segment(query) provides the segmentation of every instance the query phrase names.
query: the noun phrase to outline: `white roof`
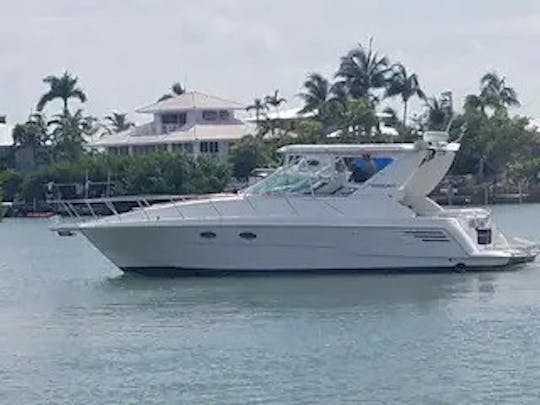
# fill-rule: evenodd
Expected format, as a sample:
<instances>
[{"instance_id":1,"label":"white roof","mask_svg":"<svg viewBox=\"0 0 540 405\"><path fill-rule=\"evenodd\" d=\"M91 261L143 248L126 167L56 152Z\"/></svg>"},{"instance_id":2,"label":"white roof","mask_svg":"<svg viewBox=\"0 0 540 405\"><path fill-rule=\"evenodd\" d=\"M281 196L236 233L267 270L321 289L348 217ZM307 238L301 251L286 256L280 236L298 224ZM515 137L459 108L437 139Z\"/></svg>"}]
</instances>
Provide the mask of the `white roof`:
<instances>
[{"instance_id":1,"label":"white roof","mask_svg":"<svg viewBox=\"0 0 540 405\"><path fill-rule=\"evenodd\" d=\"M274 110L266 111L263 115L263 119L276 120L289 120L311 118L317 115L315 111L304 113L299 113L302 109L300 106L295 108L285 109L278 112ZM250 121L256 121L256 117L252 117L246 120Z\"/></svg>"},{"instance_id":2,"label":"white roof","mask_svg":"<svg viewBox=\"0 0 540 405\"><path fill-rule=\"evenodd\" d=\"M217 97L194 91L190 91L178 96L172 97L141 108L136 111L140 113L151 113L173 111L182 111L198 109L233 110L246 108L243 104Z\"/></svg>"},{"instance_id":3,"label":"white roof","mask_svg":"<svg viewBox=\"0 0 540 405\"><path fill-rule=\"evenodd\" d=\"M255 131L253 125L248 125L241 123L234 124L200 124L194 125L184 130L171 132L163 134L136 135L136 131L130 130L110 135L106 135L92 143L90 145L96 147L115 146L142 145L149 144L167 144L200 141L236 140Z\"/></svg>"},{"instance_id":4,"label":"white roof","mask_svg":"<svg viewBox=\"0 0 540 405\"><path fill-rule=\"evenodd\" d=\"M301 111L303 107L296 107L294 108L284 109L277 112L273 109L269 110L264 114L264 118L272 120L289 120L311 118L315 117L317 113L317 109L312 111L303 113ZM379 118L387 118L393 115L384 112L380 112L375 114ZM252 117L247 120L250 121L256 121L256 117Z\"/></svg>"}]
</instances>

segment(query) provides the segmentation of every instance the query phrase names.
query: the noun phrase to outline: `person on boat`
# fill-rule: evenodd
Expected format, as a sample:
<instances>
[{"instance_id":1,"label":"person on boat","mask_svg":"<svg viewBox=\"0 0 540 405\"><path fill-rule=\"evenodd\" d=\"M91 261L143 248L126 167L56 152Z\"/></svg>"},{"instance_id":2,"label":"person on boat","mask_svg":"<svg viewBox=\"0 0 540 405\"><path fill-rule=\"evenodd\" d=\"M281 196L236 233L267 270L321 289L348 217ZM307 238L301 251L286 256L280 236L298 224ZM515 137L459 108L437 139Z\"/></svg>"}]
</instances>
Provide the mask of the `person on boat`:
<instances>
[{"instance_id":1,"label":"person on boat","mask_svg":"<svg viewBox=\"0 0 540 405\"><path fill-rule=\"evenodd\" d=\"M350 181L357 183L361 183L366 181L377 172L377 167L375 161L372 159L370 154L366 153L362 155L363 164L361 168L357 163L354 166L351 174Z\"/></svg>"}]
</instances>

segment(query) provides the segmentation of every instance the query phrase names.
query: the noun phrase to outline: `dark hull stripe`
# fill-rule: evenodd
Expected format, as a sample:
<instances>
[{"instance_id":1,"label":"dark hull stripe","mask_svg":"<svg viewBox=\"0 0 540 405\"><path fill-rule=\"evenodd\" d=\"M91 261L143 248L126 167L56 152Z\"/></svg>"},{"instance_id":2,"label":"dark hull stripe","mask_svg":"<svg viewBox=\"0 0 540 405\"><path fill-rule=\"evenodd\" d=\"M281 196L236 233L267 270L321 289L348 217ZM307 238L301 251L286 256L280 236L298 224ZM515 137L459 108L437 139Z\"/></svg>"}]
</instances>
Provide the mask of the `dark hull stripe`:
<instances>
[{"instance_id":1,"label":"dark hull stripe","mask_svg":"<svg viewBox=\"0 0 540 405\"><path fill-rule=\"evenodd\" d=\"M483 271L498 271L510 268L514 265L533 261L526 259L521 260L514 260L506 265L486 267L485 266L449 267L437 267L411 268L407 267L399 268L371 269L319 269L315 270L311 269L281 270L229 270L207 269L184 268L174 267L124 267L121 270L127 273L132 273L154 277L211 277L234 276L270 276L302 274L305 275L311 274L315 275L350 274L388 274L411 273L442 273L470 271L478 272Z\"/></svg>"}]
</instances>

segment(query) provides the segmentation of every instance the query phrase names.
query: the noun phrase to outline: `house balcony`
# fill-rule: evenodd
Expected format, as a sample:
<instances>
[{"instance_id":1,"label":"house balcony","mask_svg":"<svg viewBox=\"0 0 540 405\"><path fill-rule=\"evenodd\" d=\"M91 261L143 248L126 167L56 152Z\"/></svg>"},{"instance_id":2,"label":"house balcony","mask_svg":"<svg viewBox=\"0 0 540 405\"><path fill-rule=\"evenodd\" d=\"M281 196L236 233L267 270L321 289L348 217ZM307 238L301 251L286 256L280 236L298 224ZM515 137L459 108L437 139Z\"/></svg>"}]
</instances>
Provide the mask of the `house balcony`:
<instances>
[{"instance_id":1,"label":"house balcony","mask_svg":"<svg viewBox=\"0 0 540 405\"><path fill-rule=\"evenodd\" d=\"M129 131L130 136L143 136L160 135L164 135L185 129L186 124L162 124L152 122L144 124L131 128Z\"/></svg>"}]
</instances>

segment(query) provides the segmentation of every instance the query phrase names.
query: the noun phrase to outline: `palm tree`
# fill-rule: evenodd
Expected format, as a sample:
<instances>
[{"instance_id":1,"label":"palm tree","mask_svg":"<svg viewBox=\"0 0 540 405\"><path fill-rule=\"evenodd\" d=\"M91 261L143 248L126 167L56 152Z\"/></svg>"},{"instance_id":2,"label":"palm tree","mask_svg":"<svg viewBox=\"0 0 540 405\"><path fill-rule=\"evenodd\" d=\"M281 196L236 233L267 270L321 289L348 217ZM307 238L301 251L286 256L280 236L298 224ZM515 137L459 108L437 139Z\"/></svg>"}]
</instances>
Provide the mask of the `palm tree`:
<instances>
[{"instance_id":1,"label":"palm tree","mask_svg":"<svg viewBox=\"0 0 540 405\"><path fill-rule=\"evenodd\" d=\"M284 97L279 97L279 90L276 89L273 94L265 97L265 104L274 107L276 111L276 115L280 114L279 113L279 106L287 101Z\"/></svg>"},{"instance_id":2,"label":"palm tree","mask_svg":"<svg viewBox=\"0 0 540 405\"><path fill-rule=\"evenodd\" d=\"M465 97L464 106L465 111L477 111L479 110L483 112L485 111L485 107L481 98L478 96L474 94L470 94Z\"/></svg>"},{"instance_id":3,"label":"palm tree","mask_svg":"<svg viewBox=\"0 0 540 405\"><path fill-rule=\"evenodd\" d=\"M185 89L180 82L176 82L171 85L170 91L172 92L165 94L158 99L158 102L161 101L181 95L185 93Z\"/></svg>"},{"instance_id":4,"label":"palm tree","mask_svg":"<svg viewBox=\"0 0 540 405\"><path fill-rule=\"evenodd\" d=\"M517 98L517 93L513 88L506 86L505 77L499 77L496 72L491 72L485 74L481 79L481 87L480 98L485 106L489 106L496 110L500 108L519 106L520 104Z\"/></svg>"},{"instance_id":5,"label":"palm tree","mask_svg":"<svg viewBox=\"0 0 540 405\"><path fill-rule=\"evenodd\" d=\"M446 104L444 100L434 97L430 98L426 99L427 115L427 122L428 130L434 130L441 131L445 130L452 116L452 112L450 106Z\"/></svg>"},{"instance_id":6,"label":"palm tree","mask_svg":"<svg viewBox=\"0 0 540 405\"><path fill-rule=\"evenodd\" d=\"M326 133L337 126L347 110L348 95L346 87L343 82L331 83L321 75L317 73L311 73L304 83L304 91L298 95L304 102L304 106L299 113L313 112L317 112L317 119L322 125L322 133Z\"/></svg>"},{"instance_id":7,"label":"palm tree","mask_svg":"<svg viewBox=\"0 0 540 405\"><path fill-rule=\"evenodd\" d=\"M84 116L83 112L80 108L73 115L69 111L65 114L57 114L49 121L48 125L53 128L51 133L52 137L52 142L55 154L57 159L65 159L69 161L77 161L83 155L84 151L83 147L89 137L93 136L98 128L96 125L96 118L89 116Z\"/></svg>"},{"instance_id":8,"label":"palm tree","mask_svg":"<svg viewBox=\"0 0 540 405\"><path fill-rule=\"evenodd\" d=\"M268 109L268 106L259 98L255 98L253 102L253 104L249 105L246 107L246 111L249 111L253 110L255 111L256 119L256 123L259 124L262 112Z\"/></svg>"},{"instance_id":9,"label":"palm tree","mask_svg":"<svg viewBox=\"0 0 540 405\"><path fill-rule=\"evenodd\" d=\"M33 131L31 127L26 124L16 124L12 131L13 144L18 147L35 147L38 143L38 136L37 132Z\"/></svg>"},{"instance_id":10,"label":"palm tree","mask_svg":"<svg viewBox=\"0 0 540 405\"><path fill-rule=\"evenodd\" d=\"M490 108L495 111L504 110L509 107L517 106L521 105L518 100L516 91L513 88L506 86L505 77L499 77L497 73L491 72L486 74L481 78L480 87L480 94L478 95L473 94L467 95L465 99L464 108L469 111L474 110L484 113L486 108Z\"/></svg>"},{"instance_id":11,"label":"palm tree","mask_svg":"<svg viewBox=\"0 0 540 405\"><path fill-rule=\"evenodd\" d=\"M328 80L318 73L311 73L304 82L303 86L305 90L298 95L304 101L304 106L300 111L300 113L304 113L316 111L318 115L320 115L325 106L331 98L332 94L332 85Z\"/></svg>"},{"instance_id":12,"label":"palm tree","mask_svg":"<svg viewBox=\"0 0 540 405\"><path fill-rule=\"evenodd\" d=\"M110 132L121 132L126 130L134 126L135 124L128 120L128 115L125 113L121 113L113 112L112 114L104 117L104 120L107 122L106 127Z\"/></svg>"},{"instance_id":13,"label":"palm tree","mask_svg":"<svg viewBox=\"0 0 540 405\"><path fill-rule=\"evenodd\" d=\"M271 120L270 119L269 125L270 124L272 134L275 134L276 124L276 119L279 119L279 106L287 101L285 98L279 96L279 91L276 89L272 95L269 95L264 98L265 103L267 106L271 106L275 108L276 115L275 119Z\"/></svg>"},{"instance_id":14,"label":"palm tree","mask_svg":"<svg viewBox=\"0 0 540 405\"><path fill-rule=\"evenodd\" d=\"M341 58L341 62L335 77L341 78L346 86L349 94L354 98L366 97L372 102L378 100L371 91L374 89L379 89L383 88L387 85L388 77L390 70L388 59L384 56L380 57L372 48L372 40L371 38L367 49L360 43L357 48L352 49L348 54Z\"/></svg>"},{"instance_id":15,"label":"palm tree","mask_svg":"<svg viewBox=\"0 0 540 405\"><path fill-rule=\"evenodd\" d=\"M83 104L87 98L85 93L77 86L78 82L78 78L65 71L62 76L59 77L51 75L44 78L43 82L49 85L49 89L46 93L42 95L37 105L37 110L42 111L46 104L47 104L55 99L61 99L63 103L63 109L64 113L68 113L68 105L69 99L74 98L79 99Z\"/></svg>"},{"instance_id":16,"label":"palm tree","mask_svg":"<svg viewBox=\"0 0 540 405\"><path fill-rule=\"evenodd\" d=\"M403 103L403 125L406 126L407 116L407 109L409 100L413 97L416 96L424 101L426 97L420 86L418 78L416 74L409 75L404 66L400 64L396 64L393 68L392 74L390 78L386 92L386 96L389 97L400 95Z\"/></svg>"}]
</instances>

